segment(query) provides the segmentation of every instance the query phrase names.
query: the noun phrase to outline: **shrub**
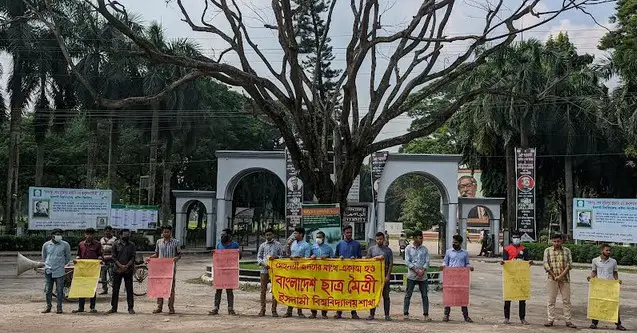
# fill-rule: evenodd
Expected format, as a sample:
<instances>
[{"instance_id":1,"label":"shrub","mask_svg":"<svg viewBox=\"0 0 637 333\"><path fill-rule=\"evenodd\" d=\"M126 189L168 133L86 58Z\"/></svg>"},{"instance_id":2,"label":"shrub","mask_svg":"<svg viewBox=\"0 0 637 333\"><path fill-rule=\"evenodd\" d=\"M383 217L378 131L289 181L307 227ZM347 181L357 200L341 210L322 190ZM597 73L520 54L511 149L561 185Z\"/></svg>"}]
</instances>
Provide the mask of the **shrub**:
<instances>
[{"instance_id":1,"label":"shrub","mask_svg":"<svg viewBox=\"0 0 637 333\"><path fill-rule=\"evenodd\" d=\"M573 257L573 262L580 263L591 263L592 259L600 255L600 246L593 244L564 244L564 246L570 249ZM633 247L617 246L612 246L612 257L616 259L619 265L637 265L637 248ZM539 243L527 243L523 244L528 251L530 260L539 261L543 260L543 252L550 245Z\"/></svg>"},{"instance_id":2,"label":"shrub","mask_svg":"<svg viewBox=\"0 0 637 333\"><path fill-rule=\"evenodd\" d=\"M0 251L40 251L44 243L50 239L50 236L36 235L17 236L11 235L0 235ZM141 234L134 234L131 236L131 240L136 246L138 251L150 251L154 250L154 245L151 245L149 240ZM77 249L78 244L84 237L69 235L64 236L64 240L68 242L73 250Z\"/></svg>"}]
</instances>

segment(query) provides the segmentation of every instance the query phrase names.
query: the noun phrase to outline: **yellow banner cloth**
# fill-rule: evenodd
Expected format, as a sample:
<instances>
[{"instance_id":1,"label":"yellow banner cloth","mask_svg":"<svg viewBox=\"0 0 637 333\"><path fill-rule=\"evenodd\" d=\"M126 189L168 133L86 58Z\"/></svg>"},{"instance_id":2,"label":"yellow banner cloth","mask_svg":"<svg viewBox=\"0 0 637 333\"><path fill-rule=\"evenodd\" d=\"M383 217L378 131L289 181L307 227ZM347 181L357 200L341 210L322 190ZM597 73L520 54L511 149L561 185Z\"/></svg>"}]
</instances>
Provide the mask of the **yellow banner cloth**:
<instances>
[{"instance_id":1,"label":"yellow banner cloth","mask_svg":"<svg viewBox=\"0 0 637 333\"><path fill-rule=\"evenodd\" d=\"M77 260L75 264L74 263L73 277L69 294L69 298L92 298L95 294L100 274L101 266L101 260L93 260L85 259L83 260Z\"/></svg>"},{"instance_id":2,"label":"yellow banner cloth","mask_svg":"<svg viewBox=\"0 0 637 333\"><path fill-rule=\"evenodd\" d=\"M385 281L384 268L384 261L373 259L278 259L269 261L269 272L272 284L272 291L275 298L279 303L297 308L320 310L335 310L339 311L358 310L366 310L375 308L379 305Z\"/></svg>"},{"instance_id":3,"label":"yellow banner cloth","mask_svg":"<svg viewBox=\"0 0 637 333\"><path fill-rule=\"evenodd\" d=\"M511 261L505 261L503 268L503 299L508 301L521 300L530 300L531 285L530 283L531 277L530 265L528 261L513 260Z\"/></svg>"},{"instance_id":4,"label":"yellow banner cloth","mask_svg":"<svg viewBox=\"0 0 637 333\"><path fill-rule=\"evenodd\" d=\"M618 321L619 309L620 285L618 280L607 280L594 278L590 280L587 317L591 319L615 323Z\"/></svg>"}]
</instances>

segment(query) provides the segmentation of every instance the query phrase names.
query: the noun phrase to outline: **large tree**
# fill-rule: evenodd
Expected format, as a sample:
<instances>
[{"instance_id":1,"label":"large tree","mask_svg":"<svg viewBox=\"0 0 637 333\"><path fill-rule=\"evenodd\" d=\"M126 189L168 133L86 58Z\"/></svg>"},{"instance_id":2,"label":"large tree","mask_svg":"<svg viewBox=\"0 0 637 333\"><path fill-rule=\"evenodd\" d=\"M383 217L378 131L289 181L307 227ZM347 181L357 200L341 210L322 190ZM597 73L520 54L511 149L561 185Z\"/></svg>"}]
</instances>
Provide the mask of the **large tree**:
<instances>
[{"instance_id":1,"label":"large tree","mask_svg":"<svg viewBox=\"0 0 637 333\"><path fill-rule=\"evenodd\" d=\"M183 19L194 31L208 33L226 44L227 49L213 57L174 56L160 50L143 35L132 30L126 23L127 11L119 2L108 0L85 0L82 4L90 6L137 45L143 56L155 62L170 64L190 69L192 76L204 75L242 89L251 97L261 114L278 128L303 179L313 187L320 202L339 202L346 205L346 196L365 158L375 151L402 144L431 133L441 126L460 106L491 89L487 86L466 91L445 109L429 117L427 125L416 131L382 140L377 139L389 121L409 111L422 100L446 90L451 83L475 69L490 55L511 43L520 31L533 29L546 23L568 10L583 10L604 0L570 0L549 3L549 9L538 9L539 0L522 0L514 7L502 0L484 4L484 25L473 34L449 34L449 21L459 1L450 0L440 1L429 0L420 2L405 23L391 28L381 21L382 8L379 0L352 1L349 6L339 1L331 2L325 16L325 28L322 34L315 32L315 37L322 49L334 25L344 23L333 21L335 10L350 10L351 36L344 50L347 65L336 81L341 94L326 101L322 100L319 83L303 64L295 23L296 5L290 0L273 0L269 16L255 15L263 18L265 27L275 30L279 52L276 56L264 52L253 38L250 19L242 12L247 7L223 0L204 0L204 12L191 12L182 0L175 0ZM56 32L61 43L64 39L57 28L62 20L55 10L59 3L47 0L48 13L39 17ZM330 168L331 129L335 130L334 152L340 161L333 181ZM446 51L451 46L463 49L450 63L443 67ZM536 22L519 29L521 18L533 14ZM380 59L379 47L387 48L391 51ZM227 57L235 57L236 65L229 64ZM364 90L361 86L367 76L368 85ZM67 55L69 64L73 70L73 59ZM483 48L482 53L474 53L479 48ZM81 82L88 83L77 74Z\"/></svg>"}]
</instances>

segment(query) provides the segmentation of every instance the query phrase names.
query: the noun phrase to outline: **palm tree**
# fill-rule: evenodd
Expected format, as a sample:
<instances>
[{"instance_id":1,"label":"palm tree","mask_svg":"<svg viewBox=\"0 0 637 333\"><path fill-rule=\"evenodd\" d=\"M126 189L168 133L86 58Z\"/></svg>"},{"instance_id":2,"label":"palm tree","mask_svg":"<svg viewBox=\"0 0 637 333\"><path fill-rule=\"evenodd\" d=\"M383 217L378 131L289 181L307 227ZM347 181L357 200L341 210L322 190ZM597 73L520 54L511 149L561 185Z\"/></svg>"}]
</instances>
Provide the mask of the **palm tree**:
<instances>
[{"instance_id":1,"label":"palm tree","mask_svg":"<svg viewBox=\"0 0 637 333\"><path fill-rule=\"evenodd\" d=\"M1 29L0 33L2 42L0 48L11 55L13 64L12 73L9 79L7 88L10 94L9 104L10 108L9 145L9 157L7 167L6 203L4 220L9 230L14 229L17 211L20 139L22 127L22 113L38 83L38 78L33 76L36 64L32 59L34 55L34 45L37 41L35 29L27 17L27 6L21 1L2 1L0 5L0 10L10 22Z\"/></svg>"}]
</instances>

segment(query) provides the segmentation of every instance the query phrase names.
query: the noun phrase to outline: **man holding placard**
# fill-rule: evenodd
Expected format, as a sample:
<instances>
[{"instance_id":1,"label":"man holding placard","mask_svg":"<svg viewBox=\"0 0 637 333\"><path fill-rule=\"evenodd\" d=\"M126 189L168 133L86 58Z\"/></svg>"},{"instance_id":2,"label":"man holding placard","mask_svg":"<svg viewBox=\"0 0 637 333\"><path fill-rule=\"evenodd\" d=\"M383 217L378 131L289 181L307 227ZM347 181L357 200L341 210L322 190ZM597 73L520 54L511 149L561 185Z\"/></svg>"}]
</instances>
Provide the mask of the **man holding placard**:
<instances>
[{"instance_id":1,"label":"man holding placard","mask_svg":"<svg viewBox=\"0 0 637 333\"><path fill-rule=\"evenodd\" d=\"M240 249L240 244L237 242L232 240L232 230L228 228L222 230L220 240L216 246L216 250L236 250ZM223 289L221 288L215 289L214 306L213 310L209 312L209 315L218 315L221 302L222 295ZM226 291L228 306L228 314L233 316L237 314L234 309L234 296L233 289L227 287Z\"/></svg>"},{"instance_id":2,"label":"man holding placard","mask_svg":"<svg viewBox=\"0 0 637 333\"><path fill-rule=\"evenodd\" d=\"M504 266L504 297L505 301L504 306L504 324L510 324L510 316L511 300L515 298L519 300L519 319L523 325L530 325L525 319L526 309L526 300L529 296L530 288L530 266L534 263L528 260L528 265L519 263L520 261L525 262L528 258L528 252L521 244L521 238L518 232L512 233L512 243L505 248L503 254L503 260L499 263ZM508 291L515 288L515 292L508 293ZM513 282L511 276L517 278ZM516 294L516 297L507 294ZM524 275L523 279L520 275Z\"/></svg>"},{"instance_id":3,"label":"man holding placard","mask_svg":"<svg viewBox=\"0 0 637 333\"><path fill-rule=\"evenodd\" d=\"M464 268L465 275L458 274L457 276L467 278L464 280L457 279L466 285L460 285L454 286L454 288L461 289L467 289L466 294L464 294L464 301L460 300L454 300L467 305L461 305L461 310L465 321L471 323L473 322L468 313L468 297L469 281L467 269L471 271L475 270L470 265L468 252L461 247L463 241L463 237L459 235L454 235L453 237L452 248L446 251L444 259L444 268ZM445 290L449 295L450 293L446 285L450 285L449 280L453 279L443 270L443 301L445 297ZM448 323L450 313L451 305L446 305L444 309L444 314L443 321Z\"/></svg>"},{"instance_id":4,"label":"man holding placard","mask_svg":"<svg viewBox=\"0 0 637 333\"><path fill-rule=\"evenodd\" d=\"M618 280L620 285L622 281L618 279L617 263L616 260L610 257L611 253L611 247L607 244L603 244L601 247L601 255L592 260L592 269L590 277L586 280L596 279L605 280ZM617 317L616 328L618 330L624 331L627 329L622 326L618 311ZM593 319L590 328L592 329L596 329L599 322L597 319ZM589 308L589 314L590 312L590 306Z\"/></svg>"},{"instance_id":5,"label":"man holding placard","mask_svg":"<svg viewBox=\"0 0 637 333\"><path fill-rule=\"evenodd\" d=\"M554 234L552 237L552 247L546 248L543 255L543 264L548 276L547 284L548 294L547 310L548 320L544 326L549 327L554 326L555 316L555 305L558 292L562 295L563 310L566 326L570 328L577 328L571 321L570 283L570 270L572 267L572 258L571 251L567 248L563 246L563 239L561 234Z\"/></svg>"},{"instance_id":6,"label":"man holding placard","mask_svg":"<svg viewBox=\"0 0 637 333\"><path fill-rule=\"evenodd\" d=\"M80 242L78 247L78 251L76 259L83 260L89 259L96 260L102 258L102 248L101 243L94 238L95 229L91 228L85 229L85 240ZM78 303L78 309L71 312L75 313L81 313L85 311L85 306L86 298L79 298ZM96 294L90 300L89 304L91 313L96 313ZM74 264L77 264L77 260L74 260Z\"/></svg>"},{"instance_id":7,"label":"man holding placard","mask_svg":"<svg viewBox=\"0 0 637 333\"><path fill-rule=\"evenodd\" d=\"M161 226L162 232L162 238L158 240L157 239L155 253L149 258L162 258L173 259L174 264L171 292L168 301L169 314L175 314L174 304L175 294L176 264L176 262L181 258L181 252L179 244L179 240L172 238L172 226L168 225ZM157 308L152 312L155 314L161 313L163 309L164 298L157 298Z\"/></svg>"}]
</instances>

